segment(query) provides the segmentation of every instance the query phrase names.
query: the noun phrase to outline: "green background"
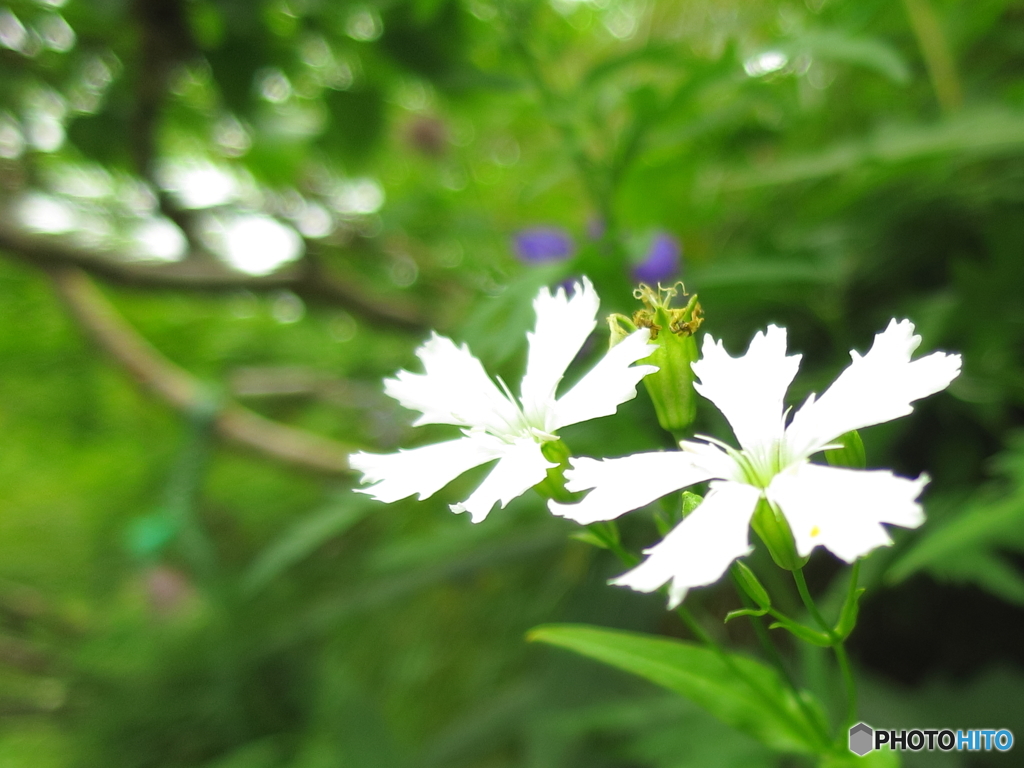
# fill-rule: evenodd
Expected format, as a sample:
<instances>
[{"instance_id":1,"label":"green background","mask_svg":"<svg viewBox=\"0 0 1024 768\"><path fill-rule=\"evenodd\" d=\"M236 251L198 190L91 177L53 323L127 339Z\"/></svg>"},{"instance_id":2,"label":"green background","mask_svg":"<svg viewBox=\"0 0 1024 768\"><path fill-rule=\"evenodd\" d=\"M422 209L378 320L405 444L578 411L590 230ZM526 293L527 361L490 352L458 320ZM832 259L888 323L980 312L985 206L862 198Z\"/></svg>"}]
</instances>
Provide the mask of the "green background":
<instances>
[{"instance_id":1,"label":"green background","mask_svg":"<svg viewBox=\"0 0 1024 768\"><path fill-rule=\"evenodd\" d=\"M621 569L609 554L568 537L576 530L528 493L478 526L448 511L481 477L471 472L429 500L382 505L351 492L355 476L285 463L209 435L204 407L177 409L138 386L53 289L83 268L133 333L202 384L206 405L231 402L332 442L334 452L418 446L453 434L444 427L410 428L412 417L382 395L381 379L406 366L431 328L468 343L493 374L518 382L537 288L587 273L609 311L633 312L631 270L658 231L683 243L686 288L700 293L708 331L738 354L756 330L778 322L804 357L790 404L822 389L894 317L914 320L927 350L962 352L963 375L907 418L863 431L869 465L934 478L924 497L929 521L868 561L862 620L850 641L866 720L879 727L1024 728L1024 44L1024 6L1005 0L843 0L403 1L358 4L333 0L11 0L0 9L0 602L0 766L24 767L379 768L667 768L795 765L651 685L524 638L535 624L574 621L685 637L661 598L606 586ZM305 256L264 277L232 269L216 254L215 225L241 213L265 215L302 232ZM563 431L578 455L610 456L670 444L644 391L614 417ZM237 195L192 209L174 196L168 168L204 162L236 180ZM190 241L189 257L176 265L139 258L131 233L157 213L174 220ZM689 600L708 628L738 647L756 646L749 624L719 622L739 602L727 585L696 591ZM512 236L534 226L561 227L576 243L573 259L540 266L516 259ZM786 649L812 688L834 705L836 682L823 654ZM1011 765L1011 755L909 755L907 766ZM812 588L828 606L838 561L819 551L807 569ZM639 550L658 538L650 510L623 520L625 543ZM697 431L730 434L717 412L702 401ZM606 343L602 334L569 376L580 374Z\"/></svg>"}]
</instances>

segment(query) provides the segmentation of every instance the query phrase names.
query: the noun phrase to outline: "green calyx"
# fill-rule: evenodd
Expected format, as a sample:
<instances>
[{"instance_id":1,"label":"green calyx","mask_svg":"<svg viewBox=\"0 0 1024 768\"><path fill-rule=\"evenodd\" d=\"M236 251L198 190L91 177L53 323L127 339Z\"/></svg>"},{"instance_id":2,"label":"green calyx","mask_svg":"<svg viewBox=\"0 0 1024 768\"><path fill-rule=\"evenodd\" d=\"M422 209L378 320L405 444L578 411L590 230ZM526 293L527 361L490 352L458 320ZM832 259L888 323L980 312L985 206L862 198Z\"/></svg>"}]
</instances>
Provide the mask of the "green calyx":
<instances>
[{"instance_id":1,"label":"green calyx","mask_svg":"<svg viewBox=\"0 0 1024 768\"><path fill-rule=\"evenodd\" d=\"M798 556L794 538L788 522L779 510L766 499L761 497L752 518L751 524L758 537L763 541L776 564L782 568L792 571L800 569L807 563L809 558Z\"/></svg>"},{"instance_id":2,"label":"green calyx","mask_svg":"<svg viewBox=\"0 0 1024 768\"><path fill-rule=\"evenodd\" d=\"M546 478L534 487L535 491L546 499L552 499L561 503L569 503L577 501L581 498L581 494L571 493L565 489L565 470L569 468L569 460L572 454L568 446L561 440L555 440L542 443L541 450L545 458L549 461L558 465L548 469Z\"/></svg>"},{"instance_id":3,"label":"green calyx","mask_svg":"<svg viewBox=\"0 0 1024 768\"><path fill-rule=\"evenodd\" d=\"M693 384L695 376L690 365L700 357L694 335L703 322L703 311L694 293L683 308L674 308L669 305L677 295L687 296L681 282L667 288L659 286L657 291L641 283L633 295L645 305L630 318L620 315L613 315L608 319L612 332L612 345L639 328L649 328L651 341L658 347L644 362L658 366L658 371L645 377L644 384L653 402L660 425L675 436L685 435L696 417L697 399Z\"/></svg>"}]
</instances>

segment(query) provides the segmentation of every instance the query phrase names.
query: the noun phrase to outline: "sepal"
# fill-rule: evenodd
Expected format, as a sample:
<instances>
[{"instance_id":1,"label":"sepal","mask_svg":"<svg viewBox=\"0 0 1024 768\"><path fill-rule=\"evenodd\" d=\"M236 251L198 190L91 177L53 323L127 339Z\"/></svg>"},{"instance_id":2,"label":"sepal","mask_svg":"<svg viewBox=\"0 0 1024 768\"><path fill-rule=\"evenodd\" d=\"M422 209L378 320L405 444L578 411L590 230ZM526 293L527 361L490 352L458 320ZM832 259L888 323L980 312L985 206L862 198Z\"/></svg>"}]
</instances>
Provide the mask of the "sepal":
<instances>
[{"instance_id":1,"label":"sepal","mask_svg":"<svg viewBox=\"0 0 1024 768\"><path fill-rule=\"evenodd\" d=\"M571 450L561 439L542 443L541 450L544 458L557 465L547 469L546 477L542 482L534 486L534 490L545 499L553 499L558 502L565 503L573 503L579 501L583 494L568 492L565 487L565 472L569 467L569 460L572 456Z\"/></svg>"},{"instance_id":2,"label":"sepal","mask_svg":"<svg viewBox=\"0 0 1024 768\"><path fill-rule=\"evenodd\" d=\"M863 443L857 430L853 430L844 434L832 442L841 447L824 450L826 460L830 466L857 469L864 469L866 465L866 455Z\"/></svg>"}]
</instances>

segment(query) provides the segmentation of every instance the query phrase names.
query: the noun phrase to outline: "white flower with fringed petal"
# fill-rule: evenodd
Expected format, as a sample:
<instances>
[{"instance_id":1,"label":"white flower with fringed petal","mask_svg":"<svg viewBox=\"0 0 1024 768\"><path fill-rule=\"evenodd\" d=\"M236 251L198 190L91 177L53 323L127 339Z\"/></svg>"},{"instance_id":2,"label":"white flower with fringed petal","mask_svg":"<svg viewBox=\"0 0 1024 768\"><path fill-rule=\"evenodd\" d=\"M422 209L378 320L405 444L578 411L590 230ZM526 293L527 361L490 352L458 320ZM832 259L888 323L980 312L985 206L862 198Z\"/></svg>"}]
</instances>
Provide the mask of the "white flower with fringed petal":
<instances>
[{"instance_id":1,"label":"white flower with fringed petal","mask_svg":"<svg viewBox=\"0 0 1024 768\"><path fill-rule=\"evenodd\" d=\"M385 382L385 392L405 407L422 413L413 424L449 424L464 428L462 438L389 454L358 453L349 459L353 468L363 473L362 481L373 485L358 490L386 503L416 494L425 499L467 470L497 459L497 464L468 500L451 506L452 512L469 512L474 523L483 520L499 500L502 506L546 479L547 470L556 466L543 455L542 444L558 439L556 432L562 427L614 413L620 404L635 397L638 382L657 367L632 364L653 352L647 329L637 331L611 349L579 382L559 398L555 393L567 369L596 325L599 299L590 281L583 277L570 298L561 287L554 295L544 287L533 302L537 318L534 332L527 334L529 350L518 401L500 379L495 383L465 345L457 346L451 339L435 334L416 351L425 368L422 375L403 370Z\"/></svg>"},{"instance_id":2,"label":"white flower with fringed petal","mask_svg":"<svg viewBox=\"0 0 1024 768\"><path fill-rule=\"evenodd\" d=\"M782 401L799 367L800 355L787 356L786 330L772 325L754 337L745 356L730 358L722 344L705 335L701 359L693 364L698 392L716 405L733 428L740 451L711 438L680 442L681 451L643 453L611 460L575 459L566 474L568 491L591 491L579 504L548 503L553 513L584 523L610 520L672 492L711 479L710 490L702 503L659 543L646 551L647 560L612 582L650 593L670 581L670 608L680 604L689 588L714 583L734 560L749 553L748 528L757 505L763 498L786 517L801 558L821 544L848 563L891 540L881 523L911 528L923 523L923 512L917 500L928 478L906 479L887 471L834 468L811 463L808 459L847 432L911 414L911 402L943 390L960 372L961 356L936 352L916 360L910 358L921 342L911 322L893 320L864 356L851 351L852 363L818 399L812 395L787 423Z\"/></svg>"}]
</instances>

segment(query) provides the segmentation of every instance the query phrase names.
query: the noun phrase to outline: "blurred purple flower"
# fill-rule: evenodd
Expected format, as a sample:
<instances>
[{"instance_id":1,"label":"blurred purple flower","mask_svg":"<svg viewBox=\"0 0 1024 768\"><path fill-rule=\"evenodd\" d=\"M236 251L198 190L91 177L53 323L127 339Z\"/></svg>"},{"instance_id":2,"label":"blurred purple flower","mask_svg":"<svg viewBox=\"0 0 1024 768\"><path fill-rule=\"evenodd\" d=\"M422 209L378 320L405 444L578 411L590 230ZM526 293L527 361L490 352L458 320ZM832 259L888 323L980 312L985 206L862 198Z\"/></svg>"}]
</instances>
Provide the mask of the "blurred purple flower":
<instances>
[{"instance_id":1,"label":"blurred purple flower","mask_svg":"<svg viewBox=\"0 0 1024 768\"><path fill-rule=\"evenodd\" d=\"M554 227L536 227L519 231L513 237L513 247L518 260L530 264L537 264L565 260L572 256L574 249L574 244L570 235L564 230Z\"/></svg>"},{"instance_id":2,"label":"blurred purple flower","mask_svg":"<svg viewBox=\"0 0 1024 768\"><path fill-rule=\"evenodd\" d=\"M670 234L660 232L654 236L643 260L632 267L632 276L635 282L642 282L655 286L660 282L665 282L679 275L681 268L682 246L679 240Z\"/></svg>"}]
</instances>

